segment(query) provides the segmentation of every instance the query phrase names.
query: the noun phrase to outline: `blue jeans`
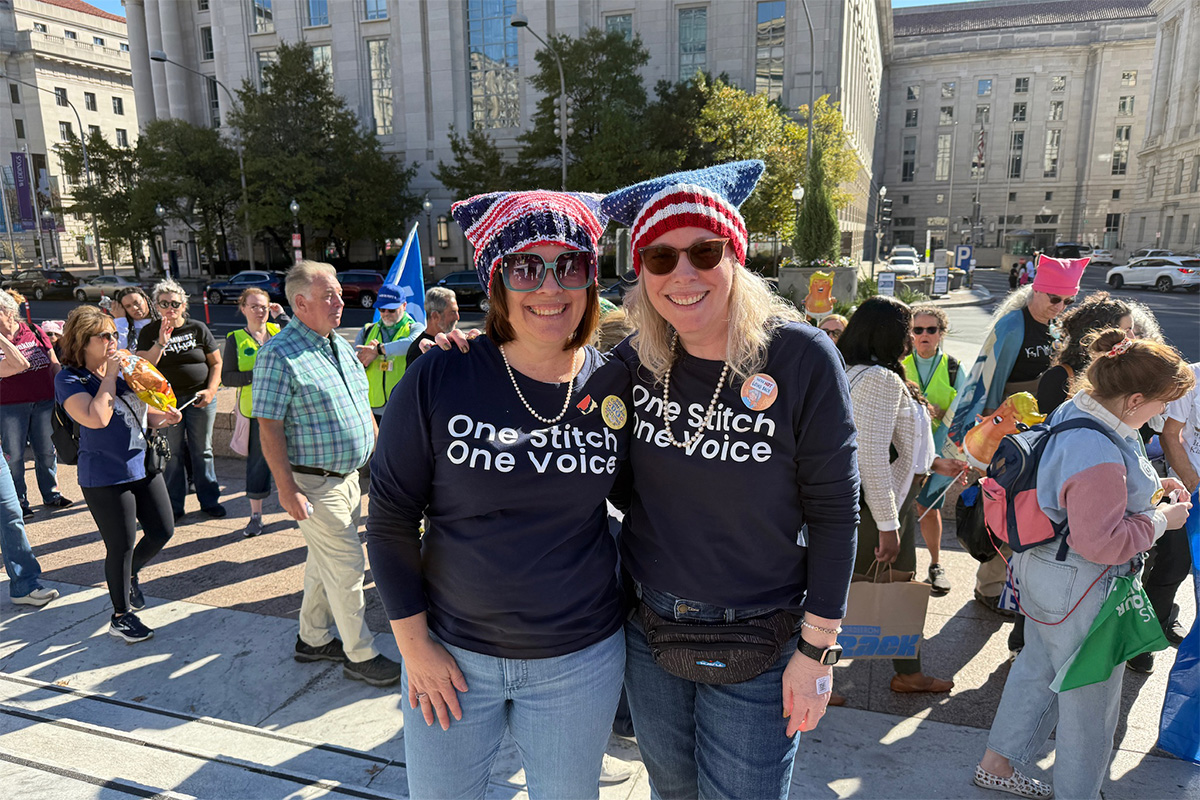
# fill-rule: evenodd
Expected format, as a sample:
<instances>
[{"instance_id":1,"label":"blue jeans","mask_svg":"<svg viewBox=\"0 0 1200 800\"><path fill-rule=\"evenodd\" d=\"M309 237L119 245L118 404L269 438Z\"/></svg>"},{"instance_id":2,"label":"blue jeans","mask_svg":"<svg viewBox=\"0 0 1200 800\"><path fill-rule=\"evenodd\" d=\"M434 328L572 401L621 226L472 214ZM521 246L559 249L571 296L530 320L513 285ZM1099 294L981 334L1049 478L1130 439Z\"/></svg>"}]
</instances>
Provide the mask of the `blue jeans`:
<instances>
[{"instance_id":1,"label":"blue jeans","mask_svg":"<svg viewBox=\"0 0 1200 800\"><path fill-rule=\"evenodd\" d=\"M269 496L271 489L271 473L261 447L259 423L252 417L249 421L249 434L246 467L246 495L248 499L261 500Z\"/></svg>"},{"instance_id":2,"label":"blue jeans","mask_svg":"<svg viewBox=\"0 0 1200 800\"><path fill-rule=\"evenodd\" d=\"M431 798L484 798L492 765L507 729L512 735L522 756L530 798L598 798L601 763L620 693L625 663L623 634L619 630L610 637L574 653L550 658L521 660L488 656L440 642L456 660L470 690L458 695L463 715L462 721L451 720L448 732L437 724L427 726L420 710L408 707L408 671L403 672L401 689L409 794L415 800Z\"/></svg>"},{"instance_id":3,"label":"blue jeans","mask_svg":"<svg viewBox=\"0 0 1200 800\"><path fill-rule=\"evenodd\" d=\"M1088 561L1070 549L1064 562L1054 560L1059 544L1055 542L1015 554L1011 561L1022 608L1026 611L1025 645L1011 667L989 736L988 747L1008 759L1023 763L1033 763L1057 725L1053 779L1055 798L1095 800L1108 770L1119 713L1124 664L1117 664L1108 680L1057 694L1050 689L1053 679L1085 638L1110 589L1114 577L1131 573L1131 563L1108 567ZM1075 611L1065 615L1083 597ZM1087 590L1102 572L1104 576Z\"/></svg>"},{"instance_id":4,"label":"blue jeans","mask_svg":"<svg viewBox=\"0 0 1200 800\"><path fill-rule=\"evenodd\" d=\"M215 402L199 409L193 404L182 410L182 423L166 428L172 455L165 467L164 475L173 512L177 516L182 515L187 494L187 478L183 461L183 443L185 435L191 460L192 478L201 508L210 508L219 505L220 488L216 476L212 446L213 430L217 410Z\"/></svg>"},{"instance_id":5,"label":"blue jeans","mask_svg":"<svg viewBox=\"0 0 1200 800\"><path fill-rule=\"evenodd\" d=\"M27 538L22 512L6 460L0 458L0 551L9 580L10 597L23 597L42 587L39 581L41 566L33 554Z\"/></svg>"},{"instance_id":6,"label":"blue jeans","mask_svg":"<svg viewBox=\"0 0 1200 800\"><path fill-rule=\"evenodd\" d=\"M786 646L778 662L760 676L742 683L719 685L700 684L673 676L655 664L638 617L626 623L626 689L638 743L650 779L651 795L656 800L682 798L787 798L800 736L786 736L787 719L783 717L782 678L785 667L796 649L798 635ZM642 586L641 599L664 618L685 621L730 621L761 615L773 609L733 610L682 598Z\"/></svg>"},{"instance_id":7,"label":"blue jeans","mask_svg":"<svg viewBox=\"0 0 1200 800\"><path fill-rule=\"evenodd\" d=\"M40 402L0 405L0 439L2 439L4 455L12 474L12 480L21 506L29 506L25 476L24 454L27 441L33 449L36 479L43 503L47 503L59 496L56 473L56 457L51 435L51 419L54 403L51 398Z\"/></svg>"}]
</instances>

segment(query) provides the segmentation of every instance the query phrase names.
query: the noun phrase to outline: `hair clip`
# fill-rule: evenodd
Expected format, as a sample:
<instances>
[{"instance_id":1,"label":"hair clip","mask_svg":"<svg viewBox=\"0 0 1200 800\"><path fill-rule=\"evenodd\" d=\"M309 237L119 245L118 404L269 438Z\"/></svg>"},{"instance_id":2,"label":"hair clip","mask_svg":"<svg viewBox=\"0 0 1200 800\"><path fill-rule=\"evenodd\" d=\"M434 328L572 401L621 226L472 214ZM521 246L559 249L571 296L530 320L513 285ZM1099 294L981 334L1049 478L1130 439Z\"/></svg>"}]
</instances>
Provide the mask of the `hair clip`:
<instances>
[{"instance_id":1,"label":"hair clip","mask_svg":"<svg viewBox=\"0 0 1200 800\"><path fill-rule=\"evenodd\" d=\"M1106 355L1108 357L1113 358L1126 352L1131 347L1134 342L1133 338L1125 338L1111 349Z\"/></svg>"}]
</instances>

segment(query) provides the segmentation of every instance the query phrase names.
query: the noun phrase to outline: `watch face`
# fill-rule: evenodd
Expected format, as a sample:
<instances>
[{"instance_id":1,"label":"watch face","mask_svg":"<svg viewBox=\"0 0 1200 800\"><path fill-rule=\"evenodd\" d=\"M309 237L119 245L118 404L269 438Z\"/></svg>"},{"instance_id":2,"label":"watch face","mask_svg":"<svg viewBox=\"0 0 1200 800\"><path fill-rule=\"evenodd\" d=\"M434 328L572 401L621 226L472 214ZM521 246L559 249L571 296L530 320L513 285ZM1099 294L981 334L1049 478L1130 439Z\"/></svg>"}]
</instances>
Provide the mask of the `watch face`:
<instances>
[{"instance_id":1,"label":"watch face","mask_svg":"<svg viewBox=\"0 0 1200 800\"><path fill-rule=\"evenodd\" d=\"M825 650L822 658L821 663L825 665L833 665L839 662L843 650L842 646L835 644Z\"/></svg>"}]
</instances>

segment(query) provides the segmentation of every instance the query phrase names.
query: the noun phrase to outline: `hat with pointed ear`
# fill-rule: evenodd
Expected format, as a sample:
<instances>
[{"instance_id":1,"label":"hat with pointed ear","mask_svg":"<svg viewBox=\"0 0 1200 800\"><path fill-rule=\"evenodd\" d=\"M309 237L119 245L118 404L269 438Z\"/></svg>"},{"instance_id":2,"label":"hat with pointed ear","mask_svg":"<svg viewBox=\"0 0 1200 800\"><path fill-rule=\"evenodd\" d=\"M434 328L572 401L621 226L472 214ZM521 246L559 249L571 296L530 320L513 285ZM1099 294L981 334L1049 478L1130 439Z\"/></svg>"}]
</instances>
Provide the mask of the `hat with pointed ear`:
<instances>
[{"instance_id":1,"label":"hat with pointed ear","mask_svg":"<svg viewBox=\"0 0 1200 800\"><path fill-rule=\"evenodd\" d=\"M1034 291L1063 296L1073 296L1078 293L1082 274L1090 260L1089 258L1071 259L1061 259L1040 255L1038 256L1036 275L1032 287Z\"/></svg>"},{"instance_id":2,"label":"hat with pointed ear","mask_svg":"<svg viewBox=\"0 0 1200 800\"><path fill-rule=\"evenodd\" d=\"M499 192L479 195L452 204L451 213L475 249L475 266L484 291L489 291L494 269L504 255L527 250L542 245L558 245L596 253L598 240L607 224L608 218L600 209L601 194L572 193L537 190L524 192Z\"/></svg>"},{"instance_id":3,"label":"hat with pointed ear","mask_svg":"<svg viewBox=\"0 0 1200 800\"><path fill-rule=\"evenodd\" d=\"M698 170L680 172L646 181L615 191L604 198L600 208L611 218L628 226L631 231L634 271L640 274L641 268L640 250L665 233L678 228L695 227L707 229L722 237L728 237L739 265L745 263L748 236L745 222L738 209L753 191L766 167L762 160L747 160L718 165Z\"/></svg>"}]
</instances>

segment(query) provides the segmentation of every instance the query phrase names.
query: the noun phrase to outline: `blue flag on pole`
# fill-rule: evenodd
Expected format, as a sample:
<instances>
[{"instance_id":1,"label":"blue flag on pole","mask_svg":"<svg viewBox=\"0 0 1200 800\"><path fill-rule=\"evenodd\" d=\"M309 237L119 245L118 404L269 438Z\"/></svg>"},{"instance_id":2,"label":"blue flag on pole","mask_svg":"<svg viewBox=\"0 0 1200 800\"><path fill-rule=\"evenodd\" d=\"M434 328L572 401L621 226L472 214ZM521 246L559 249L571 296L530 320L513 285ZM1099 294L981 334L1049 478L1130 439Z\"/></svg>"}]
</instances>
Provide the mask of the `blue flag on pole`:
<instances>
[{"instance_id":1,"label":"blue flag on pole","mask_svg":"<svg viewBox=\"0 0 1200 800\"><path fill-rule=\"evenodd\" d=\"M408 300L407 313L415 320L423 324L427 322L424 307L425 292L420 244L416 234L419 223L414 223L400 253L394 261L384 281L385 285L392 285L409 290L411 294ZM373 320L378 321L381 314L376 310Z\"/></svg>"}]
</instances>

